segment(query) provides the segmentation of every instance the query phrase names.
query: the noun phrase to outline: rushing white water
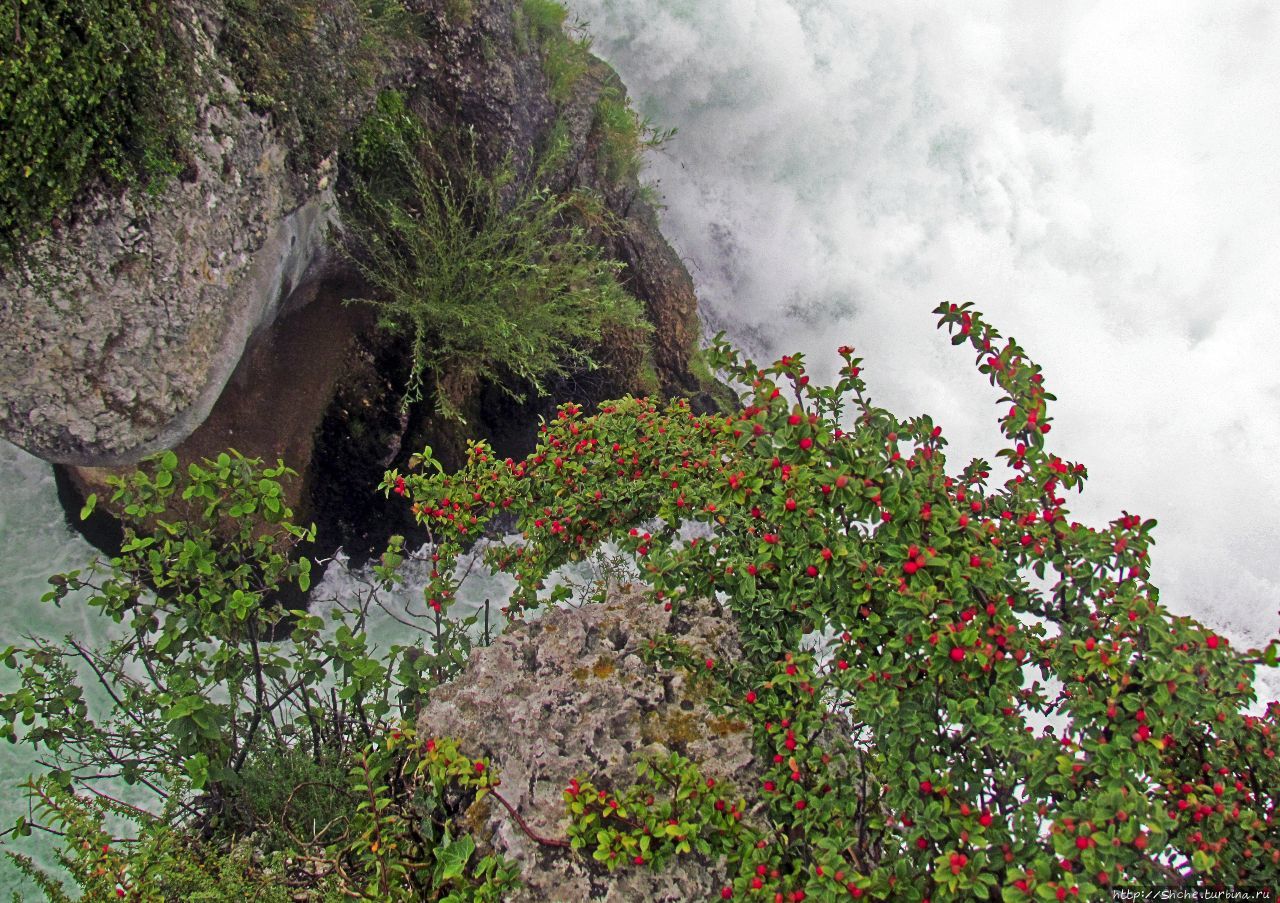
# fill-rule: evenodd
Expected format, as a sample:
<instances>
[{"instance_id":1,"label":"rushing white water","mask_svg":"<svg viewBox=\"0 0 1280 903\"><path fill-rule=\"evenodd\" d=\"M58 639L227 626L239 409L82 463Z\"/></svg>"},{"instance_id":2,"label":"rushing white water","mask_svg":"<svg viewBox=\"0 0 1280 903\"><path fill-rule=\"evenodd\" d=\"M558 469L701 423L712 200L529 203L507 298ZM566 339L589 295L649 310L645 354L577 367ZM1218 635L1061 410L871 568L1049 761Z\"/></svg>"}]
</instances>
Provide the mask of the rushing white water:
<instances>
[{"instance_id":1,"label":"rushing white water","mask_svg":"<svg viewBox=\"0 0 1280 903\"><path fill-rule=\"evenodd\" d=\"M803 350L818 373L831 374L841 342L859 347L876 400L902 415L929 411L952 438L952 465L997 450L995 396L964 351L953 350L928 313L941 300L972 300L1046 368L1048 385L1059 397L1052 446L1090 467L1090 486L1073 505L1078 517L1101 524L1126 509L1159 519L1153 576L1173 610L1193 614L1241 644L1259 645L1279 631L1280 489L1272 471L1280 452L1280 384L1272 361L1280 324L1280 181L1274 170L1280 155L1280 10L1268 3L911 4L841 0L572 0L571 7L595 38L594 50L616 66L642 112L679 134L652 159L648 173L665 199L664 229L691 268L707 322L760 356Z\"/></svg>"}]
</instances>

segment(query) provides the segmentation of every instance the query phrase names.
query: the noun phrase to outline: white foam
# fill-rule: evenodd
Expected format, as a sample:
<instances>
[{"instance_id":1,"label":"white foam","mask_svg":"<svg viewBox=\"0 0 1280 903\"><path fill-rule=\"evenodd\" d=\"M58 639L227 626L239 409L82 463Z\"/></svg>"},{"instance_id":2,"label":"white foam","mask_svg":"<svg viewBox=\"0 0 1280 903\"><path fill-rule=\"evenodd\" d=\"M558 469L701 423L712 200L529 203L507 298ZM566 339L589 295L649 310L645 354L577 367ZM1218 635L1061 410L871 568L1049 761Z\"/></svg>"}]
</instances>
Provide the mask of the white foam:
<instances>
[{"instance_id":1,"label":"white foam","mask_svg":"<svg viewBox=\"0 0 1280 903\"><path fill-rule=\"evenodd\" d=\"M1280 333L1280 184L1273 167L1280 154L1280 11L1268 4L1164 3L982 6L805 0L571 0L574 13L589 23L597 51L616 66L645 114L680 132L648 167L668 203L663 226L694 274L707 322L758 354L800 350L829 375L841 341L858 346L876 399L903 415L929 411L943 424L953 444L952 464L996 450L994 392L934 327L929 312L940 300L972 300L1045 366L1050 387L1059 397L1054 447L1091 467L1089 490L1075 505L1077 517L1097 524L1126 509L1160 519L1154 574L1171 609L1198 616L1245 647L1279 633L1280 493L1272 466L1280 456L1280 392L1271 347Z\"/></svg>"}]
</instances>

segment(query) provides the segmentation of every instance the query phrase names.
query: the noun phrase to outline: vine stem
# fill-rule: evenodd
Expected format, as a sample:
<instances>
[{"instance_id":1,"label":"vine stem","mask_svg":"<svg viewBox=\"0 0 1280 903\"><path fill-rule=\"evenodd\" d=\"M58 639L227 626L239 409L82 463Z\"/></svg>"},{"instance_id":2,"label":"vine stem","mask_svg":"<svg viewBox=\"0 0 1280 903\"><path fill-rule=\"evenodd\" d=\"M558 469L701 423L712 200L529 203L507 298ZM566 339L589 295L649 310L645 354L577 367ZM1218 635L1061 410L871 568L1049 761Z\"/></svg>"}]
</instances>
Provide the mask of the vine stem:
<instances>
[{"instance_id":1,"label":"vine stem","mask_svg":"<svg viewBox=\"0 0 1280 903\"><path fill-rule=\"evenodd\" d=\"M525 835L540 845L553 847L570 848L571 844L567 839L548 838L541 836L532 830L510 802L505 799L498 791L490 788L489 792L507 811L512 817Z\"/></svg>"}]
</instances>

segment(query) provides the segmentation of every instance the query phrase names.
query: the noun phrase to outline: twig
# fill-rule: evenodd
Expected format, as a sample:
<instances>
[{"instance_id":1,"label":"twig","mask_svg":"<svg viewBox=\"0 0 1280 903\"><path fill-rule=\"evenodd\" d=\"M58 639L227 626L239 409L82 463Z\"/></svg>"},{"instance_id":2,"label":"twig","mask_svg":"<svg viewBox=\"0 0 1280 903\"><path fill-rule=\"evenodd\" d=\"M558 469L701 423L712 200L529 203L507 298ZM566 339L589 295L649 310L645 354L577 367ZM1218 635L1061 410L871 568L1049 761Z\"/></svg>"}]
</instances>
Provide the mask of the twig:
<instances>
[{"instance_id":1,"label":"twig","mask_svg":"<svg viewBox=\"0 0 1280 903\"><path fill-rule=\"evenodd\" d=\"M490 794L502 804L526 836L541 845L546 846L564 848L570 848L571 844L568 840L542 837L531 829L514 807L497 791L490 788Z\"/></svg>"}]
</instances>

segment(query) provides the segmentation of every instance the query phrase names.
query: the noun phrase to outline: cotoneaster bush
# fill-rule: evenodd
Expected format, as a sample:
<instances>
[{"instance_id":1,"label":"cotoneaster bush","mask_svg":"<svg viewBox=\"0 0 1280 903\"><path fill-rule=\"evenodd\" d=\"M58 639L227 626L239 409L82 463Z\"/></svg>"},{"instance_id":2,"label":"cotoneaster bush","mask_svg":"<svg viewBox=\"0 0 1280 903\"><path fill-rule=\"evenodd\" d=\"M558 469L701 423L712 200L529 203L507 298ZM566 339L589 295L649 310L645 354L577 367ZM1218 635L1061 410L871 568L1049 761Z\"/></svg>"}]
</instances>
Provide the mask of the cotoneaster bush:
<instances>
[{"instance_id":1,"label":"cotoneaster bush","mask_svg":"<svg viewBox=\"0 0 1280 903\"><path fill-rule=\"evenodd\" d=\"M627 398L589 414L565 405L525 461L499 460L478 443L456 475L389 472L382 489L408 497L418 518L442 538L440 577L427 589L429 603L447 604L456 588L444 566L500 512L517 515L523 542L491 549L492 560L517 576L511 616L547 602L543 581L554 568L610 541L633 557L656 602L676 608L691 598L720 594L732 607L745 650L741 662L681 662L708 677L725 711L752 724L763 771L754 788L699 788L696 763L668 762L666 779L647 771L637 788L596 787L586 773L566 790L574 844L612 867L646 867L689 852L726 856L730 878L720 896L753 900L1094 900L1118 885L1182 884L1280 889L1276 704L1262 716L1248 715L1259 652L1242 654L1204 626L1166 611L1149 579L1153 522L1127 512L1098 527L1072 521L1066 498L1085 484L1086 468L1051 451L1050 395L1039 367L967 305L942 305L935 313L1001 394L1002 458L1013 476L991 486L987 461L949 469L942 430L930 417L901 418L872 404L854 350L842 347L843 371L834 387L811 383L800 355L761 368L717 342L710 360L745 388L744 408L732 416L694 415L686 404ZM739 790L764 801L745 814Z\"/></svg>"}]
</instances>

